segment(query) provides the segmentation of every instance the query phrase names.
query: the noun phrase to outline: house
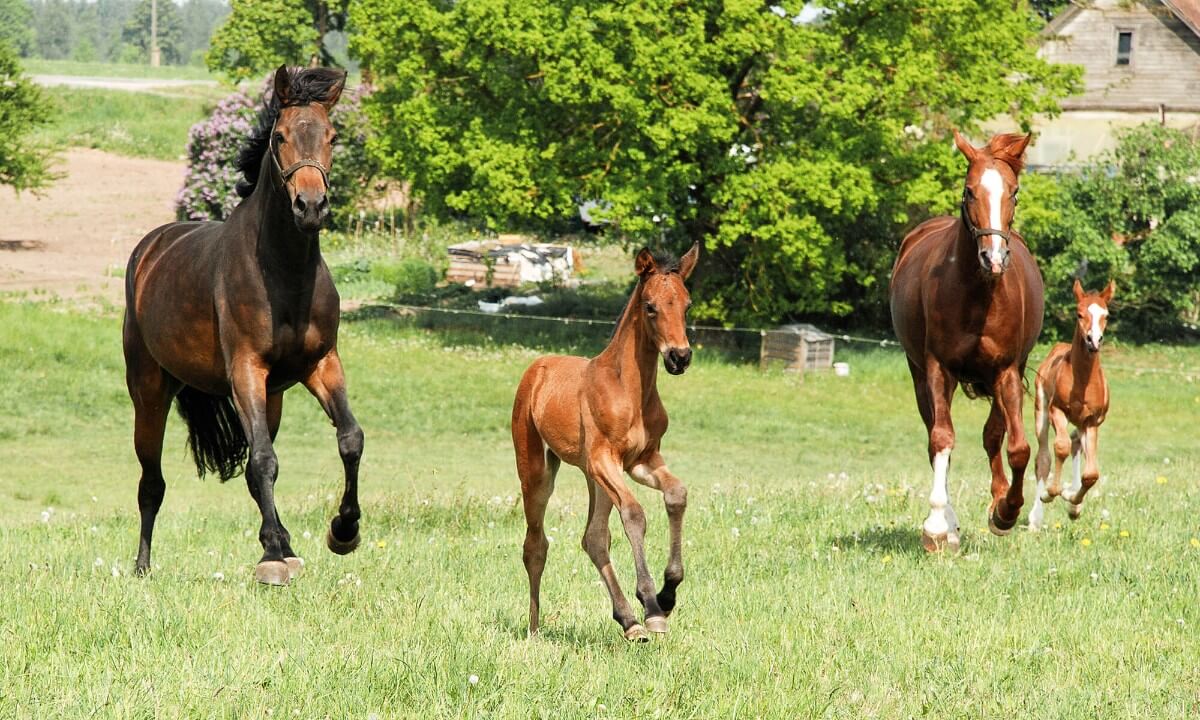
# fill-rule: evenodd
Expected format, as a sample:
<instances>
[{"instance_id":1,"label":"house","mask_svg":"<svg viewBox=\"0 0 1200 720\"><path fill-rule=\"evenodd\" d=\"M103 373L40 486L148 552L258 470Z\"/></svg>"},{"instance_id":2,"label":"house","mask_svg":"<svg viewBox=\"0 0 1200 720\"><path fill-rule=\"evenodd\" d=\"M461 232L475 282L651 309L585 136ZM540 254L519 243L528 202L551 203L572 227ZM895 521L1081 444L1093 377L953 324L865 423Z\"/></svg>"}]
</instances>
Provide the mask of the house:
<instances>
[{"instance_id":1,"label":"house","mask_svg":"<svg viewBox=\"0 0 1200 720\"><path fill-rule=\"evenodd\" d=\"M1039 138L1028 152L1027 161L1033 166L1060 166L1080 162L1115 145L1115 129L1155 121L1175 127L1189 128L1200 124L1200 0L1081 0L1065 7L1045 28L1041 56L1052 61L1083 66L1083 93L1062 101L1063 114L1053 119L1042 118L1035 126Z\"/></svg>"}]
</instances>

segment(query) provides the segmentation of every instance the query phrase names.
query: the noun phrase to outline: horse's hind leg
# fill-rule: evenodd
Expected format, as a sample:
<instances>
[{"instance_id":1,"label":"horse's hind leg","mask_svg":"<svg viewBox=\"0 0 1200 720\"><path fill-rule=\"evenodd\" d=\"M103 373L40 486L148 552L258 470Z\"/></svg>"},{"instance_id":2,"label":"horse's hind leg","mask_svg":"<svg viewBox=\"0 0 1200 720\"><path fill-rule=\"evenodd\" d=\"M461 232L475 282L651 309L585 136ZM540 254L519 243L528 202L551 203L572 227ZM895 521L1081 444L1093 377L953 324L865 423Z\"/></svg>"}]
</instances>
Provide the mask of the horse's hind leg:
<instances>
[{"instance_id":1,"label":"horse's hind leg","mask_svg":"<svg viewBox=\"0 0 1200 720\"><path fill-rule=\"evenodd\" d=\"M546 561L549 543L544 530L544 518L548 503L554 489L555 477L560 463L559 458L550 452L544 452L544 444L531 419L526 416L514 419L513 434L517 468L521 486L523 504L527 527L522 556L528 577L530 594L528 631L531 636L538 632L540 616L540 584Z\"/></svg>"},{"instance_id":2,"label":"horse's hind leg","mask_svg":"<svg viewBox=\"0 0 1200 720\"><path fill-rule=\"evenodd\" d=\"M1044 523L1045 505L1052 501L1053 497L1049 495L1047 487L1050 471L1050 449L1049 432L1051 424L1046 403L1045 388L1038 376L1035 399L1035 428L1038 439L1038 452L1035 465L1036 487L1033 506L1029 515L1029 530L1034 531L1040 530Z\"/></svg>"},{"instance_id":3,"label":"horse's hind leg","mask_svg":"<svg viewBox=\"0 0 1200 720\"><path fill-rule=\"evenodd\" d=\"M621 590L609 555L611 538L608 522L614 505L607 493L588 476L589 506L588 520L582 542L582 546L598 571L610 596L613 608L612 616L621 626L627 639L637 641L646 641L649 637L647 631L637 620L632 608Z\"/></svg>"},{"instance_id":4,"label":"horse's hind leg","mask_svg":"<svg viewBox=\"0 0 1200 720\"><path fill-rule=\"evenodd\" d=\"M136 574L145 575L150 571L152 537L156 518L165 494L165 483L161 468L161 457L164 433L172 398L179 386L151 356L132 317L127 313L123 329L123 342L126 365L126 382L135 412L134 435L135 452L141 468L138 492L138 502L140 517L139 547L135 567Z\"/></svg>"},{"instance_id":5,"label":"horse's hind leg","mask_svg":"<svg viewBox=\"0 0 1200 720\"><path fill-rule=\"evenodd\" d=\"M344 373L338 354L335 349L319 362L313 374L304 381L305 386L316 398L336 428L339 454L343 462L345 480L344 491L337 516L331 520L326 540L328 548L336 554L344 555L354 551L360 543L359 522L361 515L357 492L359 467L364 445L364 435L349 406Z\"/></svg>"}]
</instances>

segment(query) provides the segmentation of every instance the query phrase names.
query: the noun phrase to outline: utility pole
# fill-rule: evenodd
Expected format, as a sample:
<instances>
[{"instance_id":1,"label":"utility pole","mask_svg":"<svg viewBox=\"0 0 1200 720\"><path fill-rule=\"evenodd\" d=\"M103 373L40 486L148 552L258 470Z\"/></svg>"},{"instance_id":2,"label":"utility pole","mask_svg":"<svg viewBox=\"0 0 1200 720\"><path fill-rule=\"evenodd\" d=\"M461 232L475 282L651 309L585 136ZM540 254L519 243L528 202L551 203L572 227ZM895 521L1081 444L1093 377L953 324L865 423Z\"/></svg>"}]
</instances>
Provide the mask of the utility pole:
<instances>
[{"instance_id":1,"label":"utility pole","mask_svg":"<svg viewBox=\"0 0 1200 720\"><path fill-rule=\"evenodd\" d=\"M157 17L157 0L151 0L151 22L149 52L150 66L155 67L160 66L160 53L158 44Z\"/></svg>"}]
</instances>

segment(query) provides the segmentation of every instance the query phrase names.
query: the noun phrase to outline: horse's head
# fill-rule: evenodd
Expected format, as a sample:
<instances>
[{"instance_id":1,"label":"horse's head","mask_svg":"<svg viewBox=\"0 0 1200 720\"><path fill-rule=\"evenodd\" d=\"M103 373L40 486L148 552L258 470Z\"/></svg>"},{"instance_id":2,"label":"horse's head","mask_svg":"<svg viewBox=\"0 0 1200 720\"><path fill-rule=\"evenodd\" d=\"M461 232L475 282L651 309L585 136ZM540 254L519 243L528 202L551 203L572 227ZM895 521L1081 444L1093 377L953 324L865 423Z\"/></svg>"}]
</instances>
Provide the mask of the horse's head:
<instances>
[{"instance_id":1,"label":"horse's head","mask_svg":"<svg viewBox=\"0 0 1200 720\"><path fill-rule=\"evenodd\" d=\"M328 192L328 175L337 134L330 120L330 113L343 91L346 76L344 72L326 69L312 69L295 72L282 65L274 75L275 100L280 109L269 139L269 152L289 197L296 225L301 231L312 232L317 231L329 213Z\"/></svg>"},{"instance_id":2,"label":"horse's head","mask_svg":"<svg viewBox=\"0 0 1200 720\"><path fill-rule=\"evenodd\" d=\"M656 258L648 249L642 249L635 259L635 269L641 284L640 306L630 311L641 313L649 340L662 356L665 369L672 375L682 374L690 364L692 353L686 332L686 313L691 304L690 295L684 283L695 268L699 252L699 244L695 244L676 263L662 256Z\"/></svg>"},{"instance_id":3,"label":"horse's head","mask_svg":"<svg viewBox=\"0 0 1200 720\"><path fill-rule=\"evenodd\" d=\"M963 222L978 245L978 257L985 273L997 277L1008 268L1011 258L1009 243L1019 187L1018 179L1023 166L1023 155L1031 135L1004 134L994 136L986 146L977 149L955 130L954 135L956 146L969 161L961 208Z\"/></svg>"},{"instance_id":4,"label":"horse's head","mask_svg":"<svg viewBox=\"0 0 1200 720\"><path fill-rule=\"evenodd\" d=\"M1097 293L1088 293L1084 291L1079 279L1075 279L1073 288L1075 297L1077 301L1077 327L1076 334L1083 336L1085 347L1092 352L1099 352L1107 324L1109 312L1108 307L1115 291L1115 282L1111 280L1103 290Z\"/></svg>"}]
</instances>

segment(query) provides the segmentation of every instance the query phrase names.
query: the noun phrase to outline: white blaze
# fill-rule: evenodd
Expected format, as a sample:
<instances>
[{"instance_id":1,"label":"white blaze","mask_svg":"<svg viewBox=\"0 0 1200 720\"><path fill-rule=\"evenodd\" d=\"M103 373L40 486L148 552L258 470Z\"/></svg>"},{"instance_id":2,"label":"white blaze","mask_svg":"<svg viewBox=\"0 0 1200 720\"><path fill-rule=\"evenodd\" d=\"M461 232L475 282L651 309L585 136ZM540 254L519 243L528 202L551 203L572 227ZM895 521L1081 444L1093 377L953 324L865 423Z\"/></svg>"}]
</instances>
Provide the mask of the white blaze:
<instances>
[{"instance_id":1,"label":"white blaze","mask_svg":"<svg viewBox=\"0 0 1200 720\"><path fill-rule=\"evenodd\" d=\"M1099 306L1098 304L1093 303L1088 306L1088 312L1091 318L1091 323L1089 333L1093 346L1098 348L1102 337L1102 331L1100 325L1101 318L1108 316L1108 310Z\"/></svg>"},{"instance_id":2,"label":"white blaze","mask_svg":"<svg viewBox=\"0 0 1200 720\"><path fill-rule=\"evenodd\" d=\"M996 169L990 168L984 171L980 179L980 185L986 192L986 198L989 214L989 228L994 229L1002 229L1001 224L1002 201L1004 189L1004 182L1002 177ZM1000 269L1002 261L1002 238L998 235L991 235L992 244L990 258L994 272Z\"/></svg>"}]
</instances>

